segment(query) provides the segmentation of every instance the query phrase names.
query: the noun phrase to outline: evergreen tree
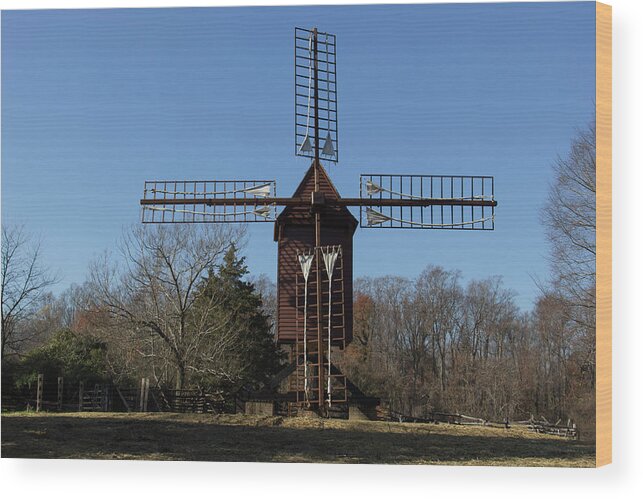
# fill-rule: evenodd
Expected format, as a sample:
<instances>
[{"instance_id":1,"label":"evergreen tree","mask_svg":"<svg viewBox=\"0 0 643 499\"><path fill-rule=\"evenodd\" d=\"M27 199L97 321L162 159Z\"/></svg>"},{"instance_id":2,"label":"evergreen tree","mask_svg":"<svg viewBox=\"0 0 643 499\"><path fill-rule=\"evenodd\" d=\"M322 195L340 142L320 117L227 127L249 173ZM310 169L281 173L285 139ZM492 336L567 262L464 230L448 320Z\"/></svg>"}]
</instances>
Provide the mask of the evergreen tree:
<instances>
[{"instance_id":1,"label":"evergreen tree","mask_svg":"<svg viewBox=\"0 0 643 499\"><path fill-rule=\"evenodd\" d=\"M243 279L249 273L243 257L238 257L237 248L233 244L224 256L222 264L215 269L210 269L208 277L203 281L199 300L216 301L218 305L212 313L211 321L220 323L221 334L218 336L227 338L225 351L215 358L207 359L218 365L210 369L200 370L206 374L194 379L201 387L222 389L227 392L235 391L243 387L257 388L279 370L281 362L280 354L271 331L271 318L264 312L261 296L256 292L254 284Z\"/></svg>"},{"instance_id":2,"label":"evergreen tree","mask_svg":"<svg viewBox=\"0 0 643 499\"><path fill-rule=\"evenodd\" d=\"M81 381L92 383L100 383L107 380L107 345L103 342L88 335L77 334L66 328L55 333L47 343L29 352L22 360L15 374L21 373L16 381L16 386L29 385L35 382L39 374L43 374L48 379L55 379L59 376L63 376L66 383L74 385Z\"/></svg>"}]
</instances>

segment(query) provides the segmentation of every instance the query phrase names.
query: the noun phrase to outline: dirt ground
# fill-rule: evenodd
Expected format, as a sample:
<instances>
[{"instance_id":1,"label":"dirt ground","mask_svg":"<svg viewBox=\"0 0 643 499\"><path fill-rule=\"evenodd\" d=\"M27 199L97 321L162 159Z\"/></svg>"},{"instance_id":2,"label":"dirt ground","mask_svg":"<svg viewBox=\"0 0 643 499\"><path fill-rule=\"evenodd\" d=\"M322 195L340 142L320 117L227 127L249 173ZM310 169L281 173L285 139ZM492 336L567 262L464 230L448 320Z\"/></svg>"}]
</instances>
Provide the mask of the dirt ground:
<instances>
[{"instance_id":1,"label":"dirt ground","mask_svg":"<svg viewBox=\"0 0 643 499\"><path fill-rule=\"evenodd\" d=\"M352 421L231 415L87 413L48 414L40 413L4 413L1 419L1 446L3 458L43 458L281 462L367 463L530 466L591 467L596 463L594 445L530 432L521 428L507 429L469 426Z\"/></svg>"}]
</instances>

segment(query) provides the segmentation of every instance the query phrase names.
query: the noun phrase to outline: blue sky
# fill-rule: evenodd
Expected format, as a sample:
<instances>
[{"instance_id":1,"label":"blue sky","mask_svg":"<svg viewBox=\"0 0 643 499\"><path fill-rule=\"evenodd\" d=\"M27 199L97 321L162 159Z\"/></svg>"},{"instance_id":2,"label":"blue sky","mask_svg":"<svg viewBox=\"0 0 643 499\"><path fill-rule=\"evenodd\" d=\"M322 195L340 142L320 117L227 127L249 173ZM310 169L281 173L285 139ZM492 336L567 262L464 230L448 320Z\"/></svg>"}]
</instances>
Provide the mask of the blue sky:
<instances>
[{"instance_id":1,"label":"blue sky","mask_svg":"<svg viewBox=\"0 0 643 499\"><path fill-rule=\"evenodd\" d=\"M357 276L395 274L414 277L429 263L462 271L465 279L502 275L506 286L518 292L517 303L526 311L539 293L531 278L546 279L548 272L546 239L540 220L556 155L565 154L576 131L592 120L595 94L594 2L565 3L481 4L175 9L4 11L2 15L2 223L24 223L30 232L43 236L45 261L63 276L55 291L83 281L91 258L116 244L124 226L140 221L139 201L145 179L182 179L275 178L279 195L291 195L310 162L293 154L293 26L317 27L337 35L340 163L327 168L343 196L358 196L360 172L495 175L496 231L358 230L355 239L355 272ZM276 251L271 224L253 224L245 251L251 272L276 277Z\"/></svg>"}]
</instances>

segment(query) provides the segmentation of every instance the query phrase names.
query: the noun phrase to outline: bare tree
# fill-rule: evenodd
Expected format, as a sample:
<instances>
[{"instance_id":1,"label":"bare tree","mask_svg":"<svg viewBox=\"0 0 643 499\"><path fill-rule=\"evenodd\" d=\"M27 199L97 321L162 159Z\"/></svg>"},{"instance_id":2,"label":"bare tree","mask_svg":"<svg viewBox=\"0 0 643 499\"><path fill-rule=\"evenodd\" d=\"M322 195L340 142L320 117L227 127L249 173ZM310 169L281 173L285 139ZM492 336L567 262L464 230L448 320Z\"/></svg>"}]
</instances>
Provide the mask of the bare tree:
<instances>
[{"instance_id":1,"label":"bare tree","mask_svg":"<svg viewBox=\"0 0 643 499\"><path fill-rule=\"evenodd\" d=\"M187 225L165 226L136 226L124 235L121 246L123 262L121 266L107 256L90 267L90 308L107 312L117 328L129 330L136 338L140 353L150 358L154 367L166 371L169 365L173 370L176 389L184 388L190 369L211 370L213 375L218 368L217 359L234 340L234 333L226 328L226 319L219 314L216 324L212 319L212 310L218 306L217 294L212 294L206 299L200 298L201 283L216 266L230 245L239 241L244 231L229 226L212 224L201 227ZM227 373L215 373L223 377Z\"/></svg>"},{"instance_id":2,"label":"bare tree","mask_svg":"<svg viewBox=\"0 0 643 499\"><path fill-rule=\"evenodd\" d=\"M574 329L568 310L568 302L555 294L549 294L541 297L536 304L533 314L535 331L538 336L538 342L540 349L538 378L539 388L538 392L539 402L542 407L554 408L557 413L552 411L553 416L560 417L566 413L570 370L570 359L573 348L573 339Z\"/></svg>"},{"instance_id":3,"label":"bare tree","mask_svg":"<svg viewBox=\"0 0 643 499\"><path fill-rule=\"evenodd\" d=\"M568 156L558 158L554 164L555 180L551 187L548 202L543 212L543 219L551 246L551 262L556 290L567 299L577 312L573 318L583 326L594 329L593 319L595 306L596 220L596 157L595 124L593 121L586 129L579 132L572 142ZM589 309L590 315L578 309Z\"/></svg>"},{"instance_id":4,"label":"bare tree","mask_svg":"<svg viewBox=\"0 0 643 499\"><path fill-rule=\"evenodd\" d=\"M462 306L462 291L459 283L460 275L458 271L450 272L440 267L428 266L420 275L416 281L416 297L415 301L418 314L424 321L424 343L429 344L430 337L432 364L435 368L433 372L438 374L440 381L440 388L442 392L446 392L447 382L447 358L449 347L454 342L459 323L461 322L460 313Z\"/></svg>"},{"instance_id":5,"label":"bare tree","mask_svg":"<svg viewBox=\"0 0 643 499\"><path fill-rule=\"evenodd\" d=\"M566 321L566 328L549 328L548 343L553 341L558 355L559 377L561 406L568 407L571 413L582 414L582 418L590 423L593 416L595 365L596 339L595 331L596 303L595 297L596 277L596 145L595 122L592 122L573 139L568 154L555 162L554 169L556 177L551 189L547 206L543 209L543 217L551 247L552 284L551 289L543 290L542 307L553 308L552 300L560 302L555 307L561 319ZM593 433L593 426L589 424L589 428Z\"/></svg>"},{"instance_id":6,"label":"bare tree","mask_svg":"<svg viewBox=\"0 0 643 499\"><path fill-rule=\"evenodd\" d=\"M28 323L37 314L43 303L48 288L56 282L57 278L42 264L41 242L27 234L23 226L2 226L2 237L0 290L2 315L1 320L1 358L4 359L6 354L18 352L37 335L38 330L28 327Z\"/></svg>"},{"instance_id":7,"label":"bare tree","mask_svg":"<svg viewBox=\"0 0 643 499\"><path fill-rule=\"evenodd\" d=\"M422 416L434 410L461 410L482 416L499 419L529 410L529 394L523 394L522 388L532 372L525 372L528 358L538 352L531 349L527 317L520 314L514 302L514 292L503 288L501 278L495 277L471 282L464 288L460 285L461 273L430 265L413 281L392 277L356 280L357 297L354 321L355 340L348 350L347 372L358 379L395 410L414 416Z\"/></svg>"}]
</instances>

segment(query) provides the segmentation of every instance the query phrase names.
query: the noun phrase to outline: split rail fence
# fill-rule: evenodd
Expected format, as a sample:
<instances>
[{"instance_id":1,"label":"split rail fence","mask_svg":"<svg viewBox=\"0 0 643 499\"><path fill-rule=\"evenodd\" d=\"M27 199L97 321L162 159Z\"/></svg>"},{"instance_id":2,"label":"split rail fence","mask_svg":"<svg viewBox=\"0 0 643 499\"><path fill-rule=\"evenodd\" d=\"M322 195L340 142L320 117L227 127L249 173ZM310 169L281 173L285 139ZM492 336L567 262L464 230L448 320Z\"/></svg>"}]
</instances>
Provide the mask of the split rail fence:
<instances>
[{"instance_id":1,"label":"split rail fence","mask_svg":"<svg viewBox=\"0 0 643 499\"><path fill-rule=\"evenodd\" d=\"M536 420L532 414L528 420L518 421L511 421L507 418L503 421L493 421L461 414L457 413L433 412L424 417L411 417L391 410L385 411L380 409L376 417L381 420L404 422L423 423L445 423L449 424L481 426L508 428L515 427L524 427L533 432L554 435L567 438L575 439L579 439L579 433L576 424L569 420L563 425L559 419L556 423L550 423L544 416Z\"/></svg>"}]
</instances>

